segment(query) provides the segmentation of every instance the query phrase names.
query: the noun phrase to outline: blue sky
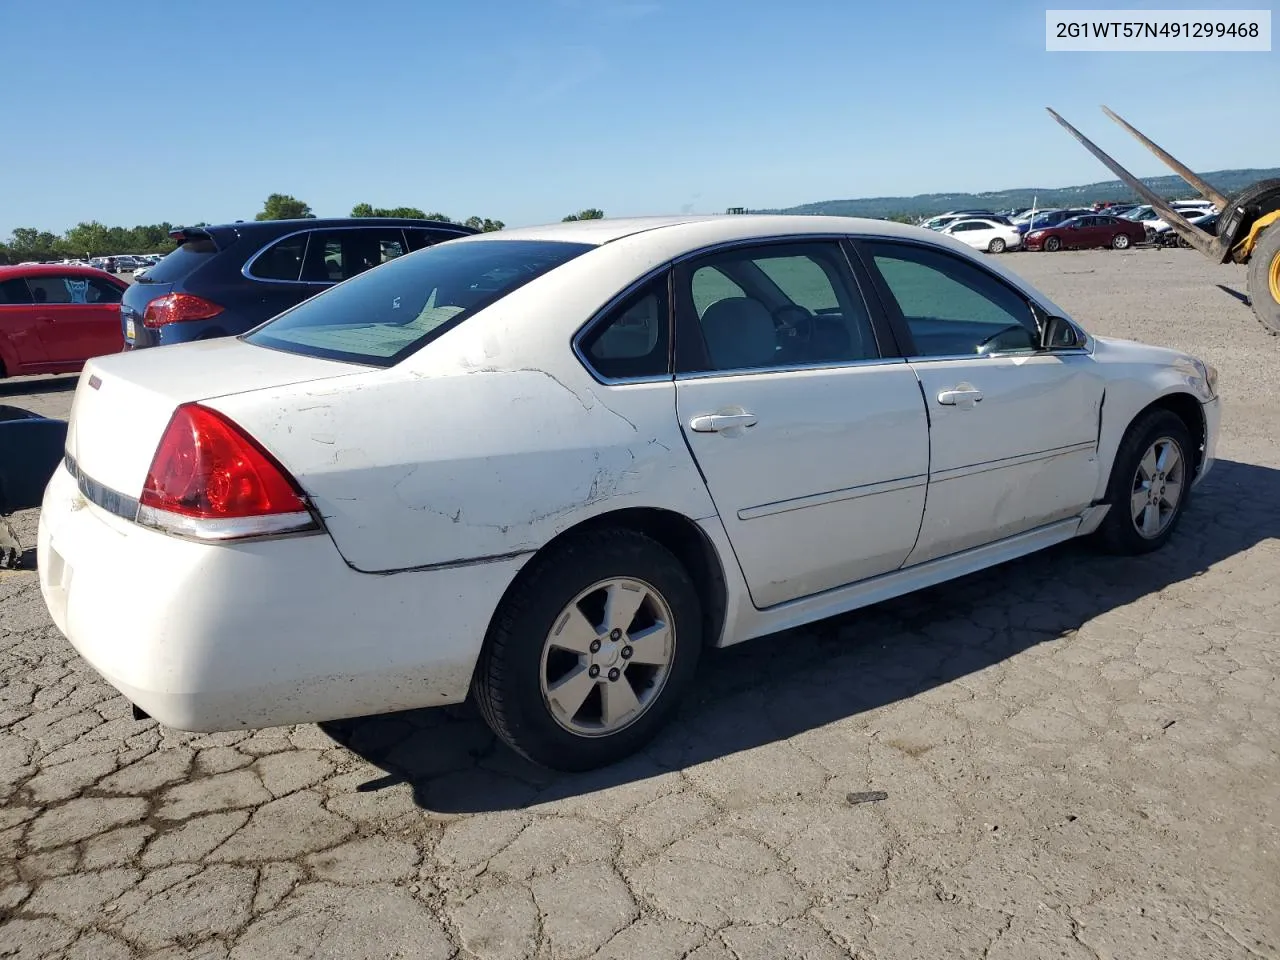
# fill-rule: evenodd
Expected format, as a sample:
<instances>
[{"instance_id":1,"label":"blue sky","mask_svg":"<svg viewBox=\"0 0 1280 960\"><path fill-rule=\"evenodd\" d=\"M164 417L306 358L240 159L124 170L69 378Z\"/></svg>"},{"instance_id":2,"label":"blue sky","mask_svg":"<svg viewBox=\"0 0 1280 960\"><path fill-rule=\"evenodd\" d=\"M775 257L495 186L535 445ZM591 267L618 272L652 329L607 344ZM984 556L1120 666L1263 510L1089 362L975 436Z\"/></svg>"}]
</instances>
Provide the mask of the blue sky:
<instances>
[{"instance_id":1,"label":"blue sky","mask_svg":"<svg viewBox=\"0 0 1280 960\"><path fill-rule=\"evenodd\" d=\"M1046 53L1043 2L960 0L735 0L288 0L99 3L0 0L0 57L6 80L6 134L0 142L0 238L17 225L62 230L83 219L122 224L250 219L273 190L299 196L320 215L344 215L360 201L498 218L513 226L552 220L589 205L612 216L784 205L837 198L1080 183L1110 178L1106 170L1054 124L1043 108L1051 105L1141 176L1164 169L1097 109L1104 102L1199 170L1280 165L1280 126L1274 121L1280 54ZM1177 2L1131 3L1127 7L1173 8Z\"/></svg>"}]
</instances>

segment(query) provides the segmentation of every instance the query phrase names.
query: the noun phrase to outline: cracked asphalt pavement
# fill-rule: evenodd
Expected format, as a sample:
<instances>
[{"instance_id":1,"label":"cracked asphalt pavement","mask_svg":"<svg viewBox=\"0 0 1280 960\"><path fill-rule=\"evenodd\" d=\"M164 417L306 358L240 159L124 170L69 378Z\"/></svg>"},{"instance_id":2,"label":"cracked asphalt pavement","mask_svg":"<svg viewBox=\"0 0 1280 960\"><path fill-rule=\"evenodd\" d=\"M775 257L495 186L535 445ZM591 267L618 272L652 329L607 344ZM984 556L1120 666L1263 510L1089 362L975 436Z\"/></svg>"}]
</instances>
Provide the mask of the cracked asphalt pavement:
<instances>
[{"instance_id":1,"label":"cracked asphalt pavement","mask_svg":"<svg viewBox=\"0 0 1280 960\"><path fill-rule=\"evenodd\" d=\"M1191 349L1219 368L1225 407L1220 459L1166 550L1143 559L1115 559L1076 543L884 605L706 657L699 686L672 728L646 753L616 768L570 778L532 768L504 750L468 706L255 732L192 736L131 719L129 705L88 669L50 623L32 570L0 574L0 957L135 958L638 958L707 960L1021 958L1196 960L1280 958L1280 412L1280 349L1241 303L1244 269L1213 265L1188 250L1007 255L1006 260L1099 333ZM73 377L0 384L0 401L65 417ZM33 545L37 516L31 511L14 518L25 543ZM848 794L876 790L885 799L851 804Z\"/></svg>"}]
</instances>

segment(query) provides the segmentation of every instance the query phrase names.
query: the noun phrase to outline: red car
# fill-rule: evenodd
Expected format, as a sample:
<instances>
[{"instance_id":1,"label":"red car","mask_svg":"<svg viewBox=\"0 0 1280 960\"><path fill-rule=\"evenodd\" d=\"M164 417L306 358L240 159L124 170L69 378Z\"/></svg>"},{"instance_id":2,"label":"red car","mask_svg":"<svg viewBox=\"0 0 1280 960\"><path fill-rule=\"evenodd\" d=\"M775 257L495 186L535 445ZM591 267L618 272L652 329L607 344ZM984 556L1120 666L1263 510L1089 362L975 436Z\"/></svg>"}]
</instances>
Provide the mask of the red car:
<instances>
[{"instance_id":1,"label":"red car","mask_svg":"<svg viewBox=\"0 0 1280 960\"><path fill-rule=\"evenodd\" d=\"M1074 217L1055 226L1031 231L1026 234L1023 240L1024 250L1042 250L1052 252L1061 249L1081 249L1101 247L1125 249L1146 239L1145 229L1142 224L1119 217L1101 214Z\"/></svg>"},{"instance_id":2,"label":"red car","mask_svg":"<svg viewBox=\"0 0 1280 960\"><path fill-rule=\"evenodd\" d=\"M54 265L0 266L0 376L80 372L85 362L93 357L119 352L124 348L119 305L128 284L104 271L91 268Z\"/></svg>"}]
</instances>

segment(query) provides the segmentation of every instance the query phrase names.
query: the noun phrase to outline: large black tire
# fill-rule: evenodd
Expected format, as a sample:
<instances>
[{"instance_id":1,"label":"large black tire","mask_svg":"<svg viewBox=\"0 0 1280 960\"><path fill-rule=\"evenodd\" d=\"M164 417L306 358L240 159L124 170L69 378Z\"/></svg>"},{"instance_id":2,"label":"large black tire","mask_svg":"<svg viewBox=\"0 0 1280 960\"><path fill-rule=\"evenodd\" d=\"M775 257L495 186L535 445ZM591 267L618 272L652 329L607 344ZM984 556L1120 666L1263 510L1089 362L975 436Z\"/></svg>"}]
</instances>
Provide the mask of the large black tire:
<instances>
[{"instance_id":1,"label":"large black tire","mask_svg":"<svg viewBox=\"0 0 1280 960\"><path fill-rule=\"evenodd\" d=\"M1267 211L1258 204L1263 198L1272 193L1280 194L1280 177L1257 182L1232 196L1229 200L1227 208L1221 211L1217 225L1217 233L1221 236L1221 230L1228 218L1228 212L1238 206L1242 206L1247 209L1256 208L1252 212L1255 217ZM1265 205L1266 209L1275 209L1275 204L1268 201Z\"/></svg>"},{"instance_id":2,"label":"large black tire","mask_svg":"<svg viewBox=\"0 0 1280 960\"><path fill-rule=\"evenodd\" d=\"M1062 245L1061 241L1059 238L1051 236L1044 241L1042 245L1044 251L1049 252L1055 252L1061 249Z\"/></svg>"},{"instance_id":3,"label":"large black tire","mask_svg":"<svg viewBox=\"0 0 1280 960\"><path fill-rule=\"evenodd\" d=\"M639 750L668 722L694 676L703 640L701 604L694 583L681 563L657 541L627 529L603 529L574 536L533 558L508 593L492 621L473 679L472 693L482 715L496 735L532 762L563 771L584 771L617 762ZM586 736L568 730L554 717L542 691L543 652L548 636L575 597L594 584L610 578L636 579L655 589L669 608L674 648L666 678L650 704L630 724L609 734Z\"/></svg>"},{"instance_id":4,"label":"large black tire","mask_svg":"<svg viewBox=\"0 0 1280 960\"><path fill-rule=\"evenodd\" d=\"M1148 411L1137 418L1126 433L1120 445L1114 462L1106 500L1111 506L1098 532L1098 539L1109 552L1126 555L1137 555L1151 552L1163 546L1173 534L1189 502L1198 454L1187 426L1177 415L1166 409L1157 408ZM1149 450L1161 441L1172 442L1178 449L1182 467L1180 494L1168 518L1154 535L1143 535L1134 517L1132 505L1135 494L1142 492L1139 467ZM1168 481L1167 477L1154 482L1162 489Z\"/></svg>"},{"instance_id":5,"label":"large black tire","mask_svg":"<svg viewBox=\"0 0 1280 960\"><path fill-rule=\"evenodd\" d=\"M1272 337L1280 334L1280 221L1276 221L1264 229L1258 239L1252 252L1248 267L1247 286L1254 315Z\"/></svg>"}]
</instances>

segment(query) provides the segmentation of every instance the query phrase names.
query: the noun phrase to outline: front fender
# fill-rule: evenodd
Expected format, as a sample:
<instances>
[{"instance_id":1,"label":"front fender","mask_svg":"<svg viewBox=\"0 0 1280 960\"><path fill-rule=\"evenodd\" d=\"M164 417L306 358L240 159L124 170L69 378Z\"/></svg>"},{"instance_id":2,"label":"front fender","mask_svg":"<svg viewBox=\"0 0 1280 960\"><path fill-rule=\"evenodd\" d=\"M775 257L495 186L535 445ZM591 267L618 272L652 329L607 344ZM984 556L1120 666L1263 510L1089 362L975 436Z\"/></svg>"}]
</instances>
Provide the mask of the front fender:
<instances>
[{"instance_id":1,"label":"front fender","mask_svg":"<svg viewBox=\"0 0 1280 960\"><path fill-rule=\"evenodd\" d=\"M1143 411L1172 397L1179 396L1193 400L1200 419L1200 427L1207 446L1212 441L1202 405L1212 399L1191 358L1175 351L1135 344L1131 345L1099 339L1096 357L1106 366L1106 386L1100 418L1098 448L1099 461L1107 468L1100 473L1094 499L1100 501L1105 498L1118 449L1129 427Z\"/></svg>"}]
</instances>

